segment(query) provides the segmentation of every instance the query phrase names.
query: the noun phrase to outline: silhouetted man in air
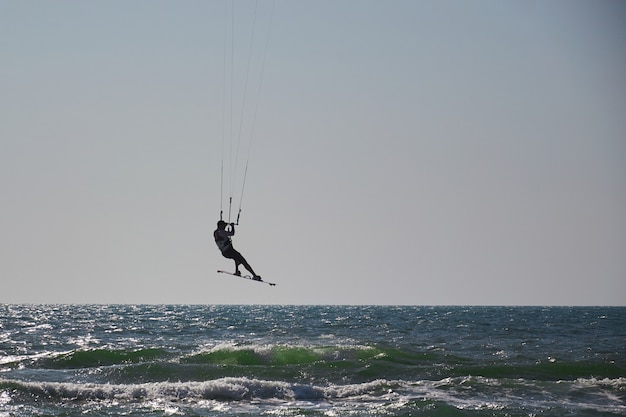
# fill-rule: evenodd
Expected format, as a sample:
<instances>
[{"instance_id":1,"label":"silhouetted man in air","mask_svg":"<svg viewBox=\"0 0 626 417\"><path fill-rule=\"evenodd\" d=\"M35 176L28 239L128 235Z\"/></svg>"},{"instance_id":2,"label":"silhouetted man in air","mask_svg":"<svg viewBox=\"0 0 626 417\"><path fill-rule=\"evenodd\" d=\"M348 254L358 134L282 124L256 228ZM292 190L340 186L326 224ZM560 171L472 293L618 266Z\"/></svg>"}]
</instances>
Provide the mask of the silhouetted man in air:
<instances>
[{"instance_id":1,"label":"silhouetted man in air","mask_svg":"<svg viewBox=\"0 0 626 417\"><path fill-rule=\"evenodd\" d=\"M241 273L239 270L239 265L242 264L252 275L255 280L261 281L261 277L256 274L241 254L233 248L232 243L231 236L234 236L235 232L235 226L233 222L229 225L220 219L217 224L217 228L214 232L214 239L223 256L226 258L234 260L236 268L234 274L241 277Z\"/></svg>"}]
</instances>

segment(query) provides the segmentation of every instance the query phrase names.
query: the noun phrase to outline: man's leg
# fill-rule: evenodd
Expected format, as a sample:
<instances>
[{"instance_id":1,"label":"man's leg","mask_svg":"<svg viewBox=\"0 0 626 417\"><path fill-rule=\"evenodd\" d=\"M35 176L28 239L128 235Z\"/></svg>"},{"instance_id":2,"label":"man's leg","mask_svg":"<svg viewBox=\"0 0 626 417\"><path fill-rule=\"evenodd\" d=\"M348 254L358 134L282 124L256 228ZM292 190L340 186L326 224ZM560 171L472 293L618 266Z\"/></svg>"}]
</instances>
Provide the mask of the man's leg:
<instances>
[{"instance_id":1,"label":"man's leg","mask_svg":"<svg viewBox=\"0 0 626 417\"><path fill-rule=\"evenodd\" d=\"M222 253L225 258L232 259L235 263L235 270L234 274L237 275L241 275L239 269L241 254L235 250L231 246L226 250Z\"/></svg>"},{"instance_id":2,"label":"man's leg","mask_svg":"<svg viewBox=\"0 0 626 417\"><path fill-rule=\"evenodd\" d=\"M237 256L234 258L237 265L237 270L240 263L241 264L254 276L256 276L256 274L252 268L245 259L239 252L237 252Z\"/></svg>"}]
</instances>

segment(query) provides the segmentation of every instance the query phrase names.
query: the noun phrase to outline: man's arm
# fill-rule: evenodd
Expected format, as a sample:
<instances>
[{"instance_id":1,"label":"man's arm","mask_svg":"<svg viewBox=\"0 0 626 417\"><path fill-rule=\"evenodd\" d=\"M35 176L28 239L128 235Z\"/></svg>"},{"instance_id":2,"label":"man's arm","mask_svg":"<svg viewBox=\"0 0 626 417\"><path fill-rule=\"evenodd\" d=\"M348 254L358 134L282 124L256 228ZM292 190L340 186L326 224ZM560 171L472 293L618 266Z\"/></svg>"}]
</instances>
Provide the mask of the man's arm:
<instances>
[{"instance_id":1,"label":"man's arm","mask_svg":"<svg viewBox=\"0 0 626 417\"><path fill-rule=\"evenodd\" d=\"M225 239L229 238L229 237L234 235L234 230L229 230L229 228L227 226L225 229L221 229L216 231L218 236L219 236Z\"/></svg>"}]
</instances>

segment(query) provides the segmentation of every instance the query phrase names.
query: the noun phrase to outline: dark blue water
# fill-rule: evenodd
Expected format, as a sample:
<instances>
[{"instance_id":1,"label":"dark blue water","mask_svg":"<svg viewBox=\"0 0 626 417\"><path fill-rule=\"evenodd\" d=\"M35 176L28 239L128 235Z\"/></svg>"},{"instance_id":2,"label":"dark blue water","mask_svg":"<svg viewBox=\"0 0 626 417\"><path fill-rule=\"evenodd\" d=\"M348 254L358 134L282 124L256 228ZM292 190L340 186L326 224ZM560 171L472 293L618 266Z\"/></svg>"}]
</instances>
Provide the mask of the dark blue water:
<instances>
[{"instance_id":1,"label":"dark blue water","mask_svg":"<svg viewBox=\"0 0 626 417\"><path fill-rule=\"evenodd\" d=\"M608 307L552 308L514 307L270 306L88 305L1 305L0 310L0 416L100 416L119 415L142 416L356 416L626 416L626 308Z\"/></svg>"}]
</instances>

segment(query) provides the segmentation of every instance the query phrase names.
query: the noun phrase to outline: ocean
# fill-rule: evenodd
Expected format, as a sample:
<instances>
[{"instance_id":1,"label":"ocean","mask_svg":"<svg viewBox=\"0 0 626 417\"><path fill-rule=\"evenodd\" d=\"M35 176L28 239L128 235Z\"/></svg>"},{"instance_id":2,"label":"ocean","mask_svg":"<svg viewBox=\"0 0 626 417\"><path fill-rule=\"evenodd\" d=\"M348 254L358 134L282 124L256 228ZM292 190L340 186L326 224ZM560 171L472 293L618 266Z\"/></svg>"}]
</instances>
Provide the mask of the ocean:
<instances>
[{"instance_id":1,"label":"ocean","mask_svg":"<svg viewBox=\"0 0 626 417\"><path fill-rule=\"evenodd\" d=\"M15 416L485 416L526 416L590 417L626 415L626 307L489 307L168 305L4 305L0 305L0 417Z\"/></svg>"}]
</instances>

